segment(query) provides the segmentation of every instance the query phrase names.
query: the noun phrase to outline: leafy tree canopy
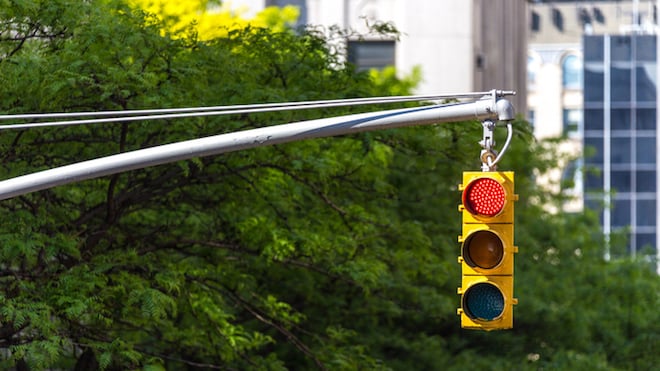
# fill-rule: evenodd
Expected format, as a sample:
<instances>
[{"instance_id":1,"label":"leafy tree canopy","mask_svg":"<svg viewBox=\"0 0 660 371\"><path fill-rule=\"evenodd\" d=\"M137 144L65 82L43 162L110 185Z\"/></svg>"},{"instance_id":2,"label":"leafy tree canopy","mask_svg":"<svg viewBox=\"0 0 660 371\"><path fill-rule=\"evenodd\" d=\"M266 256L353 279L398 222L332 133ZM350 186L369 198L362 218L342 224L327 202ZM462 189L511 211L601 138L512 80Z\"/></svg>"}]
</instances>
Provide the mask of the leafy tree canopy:
<instances>
[{"instance_id":1,"label":"leafy tree canopy","mask_svg":"<svg viewBox=\"0 0 660 371\"><path fill-rule=\"evenodd\" d=\"M164 165L50 189L0 202L0 369L150 370L213 369L397 369L651 369L658 363L660 283L655 273L636 260L603 261L604 243L595 214L547 214L545 205L562 203L562 196L537 188L534 177L557 165L553 144L534 142L528 123L517 121L514 142L500 167L515 170L520 198L516 211L517 260L515 330L491 333L461 331L456 313L459 276L457 235L460 231L457 184L462 170L477 169L481 125L470 122L392 130L293 143ZM372 78L345 65L324 34L312 29L297 33L256 27L240 28L208 38L174 27L161 15L113 0L0 0L0 113L83 111L196 106L356 97L408 93L416 77L402 80L389 70ZM107 155L191 138L356 111L348 108L47 129L2 132L0 179Z\"/></svg>"},{"instance_id":2,"label":"leafy tree canopy","mask_svg":"<svg viewBox=\"0 0 660 371\"><path fill-rule=\"evenodd\" d=\"M132 4L150 13L157 15L164 31L173 35L192 32L198 35L200 40L208 40L227 35L230 30L244 29L248 26L261 28L266 27L276 32L284 30L295 22L299 15L299 9L293 6L285 6L281 8L272 6L267 7L259 12L251 19L241 16L248 9L232 9L230 3L214 0L195 0L191 1L165 0L129 0Z\"/></svg>"}]
</instances>

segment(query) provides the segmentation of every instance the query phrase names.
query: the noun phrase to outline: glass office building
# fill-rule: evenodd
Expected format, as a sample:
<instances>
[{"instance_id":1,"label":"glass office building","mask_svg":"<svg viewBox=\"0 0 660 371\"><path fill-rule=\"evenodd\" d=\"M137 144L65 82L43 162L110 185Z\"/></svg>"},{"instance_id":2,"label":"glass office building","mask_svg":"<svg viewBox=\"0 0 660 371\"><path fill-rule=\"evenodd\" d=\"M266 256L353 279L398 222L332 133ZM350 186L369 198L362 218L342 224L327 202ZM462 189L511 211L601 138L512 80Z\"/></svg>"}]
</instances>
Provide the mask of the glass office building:
<instances>
[{"instance_id":1,"label":"glass office building","mask_svg":"<svg viewBox=\"0 0 660 371\"><path fill-rule=\"evenodd\" d=\"M657 39L655 35L631 34L627 35L588 35L583 37L584 67L584 113L585 183L585 206L600 210L603 229L606 234L620 231L627 234L629 254L638 255L643 254L657 262L659 236L657 232L658 219L658 148Z\"/></svg>"}]
</instances>

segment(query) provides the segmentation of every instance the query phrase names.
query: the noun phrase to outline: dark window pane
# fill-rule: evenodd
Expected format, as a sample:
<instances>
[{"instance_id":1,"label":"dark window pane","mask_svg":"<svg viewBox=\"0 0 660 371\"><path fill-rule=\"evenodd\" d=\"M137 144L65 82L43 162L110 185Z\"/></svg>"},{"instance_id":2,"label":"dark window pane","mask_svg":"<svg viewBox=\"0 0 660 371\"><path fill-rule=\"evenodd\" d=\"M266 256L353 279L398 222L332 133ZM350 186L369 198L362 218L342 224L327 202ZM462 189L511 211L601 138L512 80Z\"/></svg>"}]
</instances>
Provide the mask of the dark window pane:
<instances>
[{"instance_id":1,"label":"dark window pane","mask_svg":"<svg viewBox=\"0 0 660 371\"><path fill-rule=\"evenodd\" d=\"M636 192L656 192L656 175L655 171L636 171Z\"/></svg>"},{"instance_id":2,"label":"dark window pane","mask_svg":"<svg viewBox=\"0 0 660 371\"><path fill-rule=\"evenodd\" d=\"M636 162L640 164L655 164L656 156L656 138L639 137L641 138L636 138L636 143L635 148L637 157Z\"/></svg>"},{"instance_id":3,"label":"dark window pane","mask_svg":"<svg viewBox=\"0 0 660 371\"><path fill-rule=\"evenodd\" d=\"M612 109L610 112L610 124L611 130L627 130L631 129L631 109Z\"/></svg>"},{"instance_id":4,"label":"dark window pane","mask_svg":"<svg viewBox=\"0 0 660 371\"><path fill-rule=\"evenodd\" d=\"M584 203L585 201L585 208L594 211L598 213L599 220L599 224L602 226L604 223L604 202L602 197L591 197L587 194Z\"/></svg>"},{"instance_id":5,"label":"dark window pane","mask_svg":"<svg viewBox=\"0 0 660 371\"><path fill-rule=\"evenodd\" d=\"M380 69L389 66L393 66L395 62L395 41L349 41L348 46L348 61L356 65L359 70L364 70L373 68Z\"/></svg>"},{"instance_id":6,"label":"dark window pane","mask_svg":"<svg viewBox=\"0 0 660 371\"><path fill-rule=\"evenodd\" d=\"M651 102L655 103L656 97L656 89L657 81L655 72L657 67L655 63L646 63L636 68L636 82L635 86L637 95L636 100L639 102Z\"/></svg>"},{"instance_id":7,"label":"dark window pane","mask_svg":"<svg viewBox=\"0 0 660 371\"><path fill-rule=\"evenodd\" d=\"M656 243L656 235L653 233L636 233L636 251L639 253L643 253L648 254L655 255L656 247L655 249Z\"/></svg>"},{"instance_id":8,"label":"dark window pane","mask_svg":"<svg viewBox=\"0 0 660 371\"><path fill-rule=\"evenodd\" d=\"M584 145L585 163L590 164L603 164L603 138L596 138L588 137L584 139L585 141Z\"/></svg>"},{"instance_id":9,"label":"dark window pane","mask_svg":"<svg viewBox=\"0 0 660 371\"><path fill-rule=\"evenodd\" d=\"M637 115L636 120L636 126L638 130L656 130L656 109L637 109L636 112Z\"/></svg>"},{"instance_id":10,"label":"dark window pane","mask_svg":"<svg viewBox=\"0 0 660 371\"><path fill-rule=\"evenodd\" d=\"M592 130L603 131L604 113L602 109L584 109L584 131L594 131Z\"/></svg>"},{"instance_id":11,"label":"dark window pane","mask_svg":"<svg viewBox=\"0 0 660 371\"><path fill-rule=\"evenodd\" d=\"M631 162L631 142L630 138L612 138L611 143L611 162L614 164L627 164Z\"/></svg>"},{"instance_id":12,"label":"dark window pane","mask_svg":"<svg viewBox=\"0 0 660 371\"><path fill-rule=\"evenodd\" d=\"M613 204L613 208L611 210L611 223L613 227L620 227L629 226L631 223L631 213L630 207L631 203L630 200L614 200Z\"/></svg>"},{"instance_id":13,"label":"dark window pane","mask_svg":"<svg viewBox=\"0 0 660 371\"><path fill-rule=\"evenodd\" d=\"M586 192L602 192L604 188L603 183L602 170L593 168L591 169L587 169L584 176L585 176L584 186Z\"/></svg>"},{"instance_id":14,"label":"dark window pane","mask_svg":"<svg viewBox=\"0 0 660 371\"><path fill-rule=\"evenodd\" d=\"M622 35L620 36L611 36L610 41L610 49L611 61L630 61L632 58L631 37L627 35Z\"/></svg>"},{"instance_id":15,"label":"dark window pane","mask_svg":"<svg viewBox=\"0 0 660 371\"><path fill-rule=\"evenodd\" d=\"M584 48L584 57L585 61L604 61L604 38L601 36L584 36L583 42Z\"/></svg>"},{"instance_id":16,"label":"dark window pane","mask_svg":"<svg viewBox=\"0 0 660 371\"><path fill-rule=\"evenodd\" d=\"M611 76L611 100L614 102L629 102L631 99L631 67L627 66L620 66L616 67L612 67L610 70Z\"/></svg>"},{"instance_id":17,"label":"dark window pane","mask_svg":"<svg viewBox=\"0 0 660 371\"><path fill-rule=\"evenodd\" d=\"M598 63L596 64L585 64L584 75L584 98L585 102L603 102L604 96L603 94L604 90L604 68L602 63Z\"/></svg>"},{"instance_id":18,"label":"dark window pane","mask_svg":"<svg viewBox=\"0 0 660 371\"><path fill-rule=\"evenodd\" d=\"M615 190L620 193L626 192L626 193L631 191L631 171L611 171L611 187Z\"/></svg>"},{"instance_id":19,"label":"dark window pane","mask_svg":"<svg viewBox=\"0 0 660 371\"><path fill-rule=\"evenodd\" d=\"M541 18L540 14L534 11L531 11L530 18L530 27L532 32L539 32L541 28Z\"/></svg>"},{"instance_id":20,"label":"dark window pane","mask_svg":"<svg viewBox=\"0 0 660 371\"><path fill-rule=\"evenodd\" d=\"M603 201L602 197L591 197L587 196L586 198L585 196L585 207L588 209L598 211L603 210Z\"/></svg>"},{"instance_id":21,"label":"dark window pane","mask_svg":"<svg viewBox=\"0 0 660 371\"><path fill-rule=\"evenodd\" d=\"M552 21L553 24L559 32L564 32L564 16L561 10L557 8L554 7L551 9Z\"/></svg>"},{"instance_id":22,"label":"dark window pane","mask_svg":"<svg viewBox=\"0 0 660 371\"><path fill-rule=\"evenodd\" d=\"M656 61L656 35L635 35L636 49L636 61L649 61L653 62Z\"/></svg>"},{"instance_id":23,"label":"dark window pane","mask_svg":"<svg viewBox=\"0 0 660 371\"><path fill-rule=\"evenodd\" d=\"M656 202L655 198L650 200L636 200L636 211L637 225L642 226L656 226Z\"/></svg>"}]
</instances>

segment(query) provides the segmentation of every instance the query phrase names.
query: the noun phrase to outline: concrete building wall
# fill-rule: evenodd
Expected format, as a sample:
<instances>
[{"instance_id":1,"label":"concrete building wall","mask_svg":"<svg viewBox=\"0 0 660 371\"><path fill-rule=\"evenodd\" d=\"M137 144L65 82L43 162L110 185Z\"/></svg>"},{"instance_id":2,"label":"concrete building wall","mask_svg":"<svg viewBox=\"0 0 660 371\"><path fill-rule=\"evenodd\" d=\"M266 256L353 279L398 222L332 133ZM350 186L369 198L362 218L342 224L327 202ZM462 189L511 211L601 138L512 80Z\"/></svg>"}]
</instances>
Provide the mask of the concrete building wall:
<instances>
[{"instance_id":1,"label":"concrete building wall","mask_svg":"<svg viewBox=\"0 0 660 371\"><path fill-rule=\"evenodd\" d=\"M421 66L423 79L418 89L419 94L436 93L455 93L472 91L474 83L471 69L474 63L472 15L472 1L386 0L308 0L308 23L316 25L335 25L362 33L367 33L367 22L391 22L402 34L396 46L396 65L402 75L410 73L415 66Z\"/></svg>"},{"instance_id":2,"label":"concrete building wall","mask_svg":"<svg viewBox=\"0 0 660 371\"><path fill-rule=\"evenodd\" d=\"M366 21L392 22L402 34L396 45L396 67L400 74L408 75L416 65L421 68L423 79L415 93L421 94L458 93L496 89L516 90L519 94L511 99L518 113L526 113L526 48L527 2L518 0L311 0L305 0L304 5L305 22L309 24L330 26L335 25L360 32L366 32ZM301 1L283 0L232 0L233 7L245 5L256 7L291 4L300 6Z\"/></svg>"}]
</instances>

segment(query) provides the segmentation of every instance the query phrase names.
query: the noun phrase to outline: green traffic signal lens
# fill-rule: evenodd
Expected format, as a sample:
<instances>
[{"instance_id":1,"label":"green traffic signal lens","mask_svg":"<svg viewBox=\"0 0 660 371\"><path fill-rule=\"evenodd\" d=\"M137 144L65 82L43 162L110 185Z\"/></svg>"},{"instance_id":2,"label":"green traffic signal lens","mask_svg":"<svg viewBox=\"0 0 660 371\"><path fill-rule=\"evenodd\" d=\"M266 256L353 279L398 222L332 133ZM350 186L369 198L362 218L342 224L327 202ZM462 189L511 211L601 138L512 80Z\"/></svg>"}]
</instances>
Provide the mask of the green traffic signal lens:
<instances>
[{"instance_id":1,"label":"green traffic signal lens","mask_svg":"<svg viewBox=\"0 0 660 371\"><path fill-rule=\"evenodd\" d=\"M470 235L466 240L463 246L463 256L469 266L485 269L491 269L499 265L503 259L504 255L504 246L502 241L495 233L485 230L481 230Z\"/></svg>"},{"instance_id":2,"label":"green traffic signal lens","mask_svg":"<svg viewBox=\"0 0 660 371\"><path fill-rule=\"evenodd\" d=\"M486 321L491 321L501 316L504 310L504 297L501 291L494 285L487 283L479 283L468 288L463 297L463 308L465 312L470 318Z\"/></svg>"},{"instance_id":3,"label":"green traffic signal lens","mask_svg":"<svg viewBox=\"0 0 660 371\"><path fill-rule=\"evenodd\" d=\"M506 193L503 186L497 181L491 178L478 178L470 183L465 189L463 195L463 204L470 213L489 217L493 217L499 214L504 208L506 201Z\"/></svg>"}]
</instances>

